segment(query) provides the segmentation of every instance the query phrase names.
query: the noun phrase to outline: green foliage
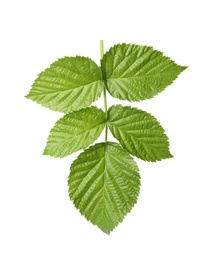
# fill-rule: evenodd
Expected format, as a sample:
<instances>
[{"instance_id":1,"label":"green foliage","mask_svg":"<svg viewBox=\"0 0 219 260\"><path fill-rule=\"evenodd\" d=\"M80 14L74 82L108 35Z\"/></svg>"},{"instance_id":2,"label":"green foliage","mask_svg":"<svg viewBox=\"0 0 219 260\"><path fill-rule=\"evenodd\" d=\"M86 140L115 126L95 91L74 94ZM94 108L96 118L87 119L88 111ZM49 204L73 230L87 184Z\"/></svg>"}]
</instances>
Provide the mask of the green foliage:
<instances>
[{"instance_id":1,"label":"green foliage","mask_svg":"<svg viewBox=\"0 0 219 260\"><path fill-rule=\"evenodd\" d=\"M83 108L88 107L91 103L99 98L103 90L104 85L102 81L102 77L101 70L91 59L84 57L76 56L78 57L67 57L59 59L55 62L50 65L50 67L38 75L38 77L35 81L29 93L26 97L46 107L56 111L67 113Z\"/></svg>"},{"instance_id":2,"label":"green foliage","mask_svg":"<svg viewBox=\"0 0 219 260\"><path fill-rule=\"evenodd\" d=\"M169 148L169 142L164 130L155 117L144 111L129 106L113 105L108 110L107 105L106 90L115 98L132 101L137 101L152 98L171 84L186 67L178 65L160 52L155 50L151 47L128 44L119 44L114 46L107 52L103 54L103 41L101 41L101 68L89 58L76 56L59 59L37 77L29 93L26 97L44 106L53 110L66 113L63 117L56 122L49 135L45 149L43 154L55 157L64 157L72 153L86 148L77 158L72 164L68 181L69 195L75 206L85 217L104 232L108 234L123 220L126 214L130 212L137 200L140 189L140 178L137 166L130 154L146 161L153 162L172 157ZM103 91L105 112L90 104L99 98ZM105 142L88 147L99 137L105 127ZM120 144L109 142L107 138L108 128Z\"/></svg>"},{"instance_id":3,"label":"green foliage","mask_svg":"<svg viewBox=\"0 0 219 260\"><path fill-rule=\"evenodd\" d=\"M163 56L162 52L156 51L152 47L127 44L119 44L112 47L103 57L101 65L104 72L104 76L107 81L107 89L112 96L123 100L136 101L152 98L173 82L182 71L186 69L186 67L180 66L173 62L170 58Z\"/></svg>"},{"instance_id":4,"label":"green foliage","mask_svg":"<svg viewBox=\"0 0 219 260\"><path fill-rule=\"evenodd\" d=\"M105 126L106 121L105 114L102 110L95 107L89 107L84 109L83 109L67 114L56 122L55 126L51 130L48 139L46 147L44 151L44 155L48 155L56 157L64 157L72 153L82 149L86 148L97 139L103 130Z\"/></svg>"},{"instance_id":5,"label":"green foliage","mask_svg":"<svg viewBox=\"0 0 219 260\"><path fill-rule=\"evenodd\" d=\"M169 146L168 137L166 136L162 127L154 117L148 113L138 109L130 107L124 107L120 105L115 105L117 106L112 106L109 110L109 119L108 124L111 131L113 135L129 153L143 160L154 162L162 159L171 158L172 156L169 151Z\"/></svg>"},{"instance_id":6,"label":"green foliage","mask_svg":"<svg viewBox=\"0 0 219 260\"><path fill-rule=\"evenodd\" d=\"M126 214L131 211L132 208L136 202L140 189L140 178L137 165L127 151L122 148L119 144L110 142L99 143L89 148L79 155L78 157L71 166L69 178L68 182L70 198L74 203L75 205L85 217L104 232L108 234L121 222Z\"/></svg>"}]
</instances>

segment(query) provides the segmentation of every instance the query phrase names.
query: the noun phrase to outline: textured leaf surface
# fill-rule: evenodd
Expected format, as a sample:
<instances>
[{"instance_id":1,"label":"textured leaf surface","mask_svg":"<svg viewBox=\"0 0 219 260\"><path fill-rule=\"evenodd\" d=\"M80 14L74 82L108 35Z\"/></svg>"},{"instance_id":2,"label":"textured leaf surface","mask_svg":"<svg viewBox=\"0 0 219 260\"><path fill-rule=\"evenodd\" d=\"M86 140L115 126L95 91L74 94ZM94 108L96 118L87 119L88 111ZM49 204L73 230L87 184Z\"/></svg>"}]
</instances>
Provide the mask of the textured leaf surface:
<instances>
[{"instance_id":1,"label":"textured leaf surface","mask_svg":"<svg viewBox=\"0 0 219 260\"><path fill-rule=\"evenodd\" d=\"M172 157L169 151L169 145L168 138L165 133L164 130L157 120L150 114L138 109L130 107L124 107L120 105L115 105L117 106L112 106L109 110L109 120L108 124L111 131L114 137L120 142L123 147L133 155L141 159L148 161L154 162L163 159Z\"/></svg>"},{"instance_id":2,"label":"textured leaf surface","mask_svg":"<svg viewBox=\"0 0 219 260\"><path fill-rule=\"evenodd\" d=\"M81 153L71 166L71 168L68 182L70 198L74 203L77 209L90 221L104 232L108 234L121 222L126 214L130 212L135 203L136 203L140 187L140 177L138 172L138 168L133 159L119 144L108 142L106 143L100 143L88 148L85 152Z\"/></svg>"},{"instance_id":3,"label":"textured leaf surface","mask_svg":"<svg viewBox=\"0 0 219 260\"><path fill-rule=\"evenodd\" d=\"M41 73L35 81L29 93L26 97L44 106L53 110L66 113L83 108L88 107L91 103L99 98L103 90L103 86L101 69L91 59L84 57L76 56L78 57L68 57L62 58L53 63L50 67Z\"/></svg>"},{"instance_id":4,"label":"textured leaf surface","mask_svg":"<svg viewBox=\"0 0 219 260\"><path fill-rule=\"evenodd\" d=\"M66 115L57 121L55 125L51 130L48 139L44 154L56 157L64 157L72 153L82 149L86 148L97 139L103 130L105 125L106 119L105 114L102 110L95 107L91 107L75 111Z\"/></svg>"},{"instance_id":5,"label":"textured leaf surface","mask_svg":"<svg viewBox=\"0 0 219 260\"><path fill-rule=\"evenodd\" d=\"M112 96L123 100L136 101L152 98L173 82L182 71L187 67L179 66L169 58L164 56L161 52L155 50L151 47L129 44L119 44L114 46L104 55L101 66L104 73L104 77L107 81L107 86L108 90Z\"/></svg>"}]
</instances>

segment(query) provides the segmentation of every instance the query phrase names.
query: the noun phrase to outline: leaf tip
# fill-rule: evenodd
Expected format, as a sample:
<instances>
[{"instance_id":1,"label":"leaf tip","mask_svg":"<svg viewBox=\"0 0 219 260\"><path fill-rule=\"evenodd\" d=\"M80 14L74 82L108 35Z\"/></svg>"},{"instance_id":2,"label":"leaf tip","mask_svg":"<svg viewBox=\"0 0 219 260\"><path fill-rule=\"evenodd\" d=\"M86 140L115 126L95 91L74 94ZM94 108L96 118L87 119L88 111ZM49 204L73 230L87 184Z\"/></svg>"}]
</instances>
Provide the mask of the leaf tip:
<instances>
[{"instance_id":1,"label":"leaf tip","mask_svg":"<svg viewBox=\"0 0 219 260\"><path fill-rule=\"evenodd\" d=\"M42 154L43 155L49 155L46 149L45 148Z\"/></svg>"},{"instance_id":2,"label":"leaf tip","mask_svg":"<svg viewBox=\"0 0 219 260\"><path fill-rule=\"evenodd\" d=\"M26 95L23 97L36 102L35 100L35 96L31 93L31 91Z\"/></svg>"},{"instance_id":3,"label":"leaf tip","mask_svg":"<svg viewBox=\"0 0 219 260\"><path fill-rule=\"evenodd\" d=\"M25 95L24 98L30 99L29 94L29 93Z\"/></svg>"},{"instance_id":4,"label":"leaf tip","mask_svg":"<svg viewBox=\"0 0 219 260\"><path fill-rule=\"evenodd\" d=\"M102 232L109 236L111 232L112 231L101 229L103 228L100 228Z\"/></svg>"},{"instance_id":5,"label":"leaf tip","mask_svg":"<svg viewBox=\"0 0 219 260\"><path fill-rule=\"evenodd\" d=\"M183 71L187 69L189 67L187 66L179 66L181 67L181 71Z\"/></svg>"},{"instance_id":6,"label":"leaf tip","mask_svg":"<svg viewBox=\"0 0 219 260\"><path fill-rule=\"evenodd\" d=\"M170 152L169 154L169 158L174 158L174 157Z\"/></svg>"},{"instance_id":7,"label":"leaf tip","mask_svg":"<svg viewBox=\"0 0 219 260\"><path fill-rule=\"evenodd\" d=\"M104 233L109 236L114 229L116 228L119 223L115 224L117 225L111 226L105 225L93 224L95 225Z\"/></svg>"}]
</instances>

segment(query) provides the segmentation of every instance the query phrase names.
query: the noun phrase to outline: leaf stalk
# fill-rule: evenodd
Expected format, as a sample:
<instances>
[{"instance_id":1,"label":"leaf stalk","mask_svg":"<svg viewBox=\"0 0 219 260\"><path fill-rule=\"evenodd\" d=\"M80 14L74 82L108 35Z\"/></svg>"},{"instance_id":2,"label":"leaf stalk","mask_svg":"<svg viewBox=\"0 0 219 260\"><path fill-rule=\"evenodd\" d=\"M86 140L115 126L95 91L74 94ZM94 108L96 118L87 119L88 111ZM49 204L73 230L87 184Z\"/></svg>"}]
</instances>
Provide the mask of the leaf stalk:
<instances>
[{"instance_id":1,"label":"leaf stalk","mask_svg":"<svg viewBox=\"0 0 219 260\"><path fill-rule=\"evenodd\" d=\"M104 82L104 89L103 93L104 103L104 108L106 117L106 121L108 120L108 115L107 100L107 93L106 86L106 82L103 78ZM101 60L102 60L104 53L104 41L102 40L100 40L100 56ZM107 142L108 138L108 127L106 122L105 130L105 142Z\"/></svg>"}]
</instances>

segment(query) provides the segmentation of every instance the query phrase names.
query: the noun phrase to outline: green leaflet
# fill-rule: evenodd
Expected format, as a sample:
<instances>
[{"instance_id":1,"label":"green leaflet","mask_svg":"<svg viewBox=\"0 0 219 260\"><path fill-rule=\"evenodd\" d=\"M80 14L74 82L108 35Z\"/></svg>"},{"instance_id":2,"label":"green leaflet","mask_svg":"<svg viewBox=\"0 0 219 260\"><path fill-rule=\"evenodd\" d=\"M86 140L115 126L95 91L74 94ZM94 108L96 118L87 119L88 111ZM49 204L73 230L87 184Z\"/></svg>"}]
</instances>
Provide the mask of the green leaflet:
<instances>
[{"instance_id":1,"label":"green leaflet","mask_svg":"<svg viewBox=\"0 0 219 260\"><path fill-rule=\"evenodd\" d=\"M44 151L44 155L48 155L56 157L64 157L72 153L82 149L86 148L97 139L103 130L105 126L106 120L105 114L102 110L95 107L90 107L76 111L75 111L66 115L57 121L54 126L51 130L48 139L46 147Z\"/></svg>"},{"instance_id":2,"label":"green leaflet","mask_svg":"<svg viewBox=\"0 0 219 260\"><path fill-rule=\"evenodd\" d=\"M165 133L164 130L157 120L150 114L138 109L126 106L117 105L113 106L109 109L109 120L108 124L111 131L114 137L120 142L124 149L128 151L133 155L143 160L153 162L172 157L169 151L169 145L168 138Z\"/></svg>"},{"instance_id":3,"label":"green leaflet","mask_svg":"<svg viewBox=\"0 0 219 260\"><path fill-rule=\"evenodd\" d=\"M120 145L110 142L105 143L99 143L89 148L78 156L71 166L69 178L68 182L70 199L73 201L77 209L90 221L104 232L108 234L121 222L126 214L130 212L137 200L140 188L140 178L137 165L127 151L123 149Z\"/></svg>"},{"instance_id":4,"label":"green leaflet","mask_svg":"<svg viewBox=\"0 0 219 260\"><path fill-rule=\"evenodd\" d=\"M163 56L163 53L155 50L151 47L129 44L118 44L111 47L109 51L105 53L101 63L102 70L107 83L108 90L112 96L123 100L136 101L152 98L160 92L162 91L176 79L179 74L188 67L180 66L167 57Z\"/></svg>"},{"instance_id":5,"label":"green leaflet","mask_svg":"<svg viewBox=\"0 0 219 260\"><path fill-rule=\"evenodd\" d=\"M103 90L103 86L101 69L91 59L84 57L76 56L78 57L67 57L59 59L56 62L52 63L50 67L38 75L38 77L35 81L29 93L26 97L44 106L53 110L66 113L83 108L88 107L91 103L99 98Z\"/></svg>"}]
</instances>

